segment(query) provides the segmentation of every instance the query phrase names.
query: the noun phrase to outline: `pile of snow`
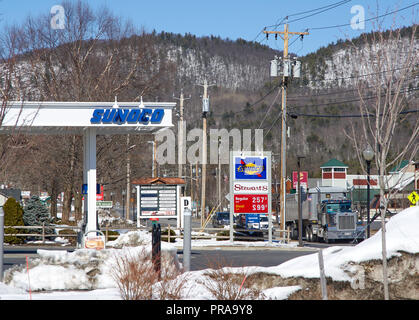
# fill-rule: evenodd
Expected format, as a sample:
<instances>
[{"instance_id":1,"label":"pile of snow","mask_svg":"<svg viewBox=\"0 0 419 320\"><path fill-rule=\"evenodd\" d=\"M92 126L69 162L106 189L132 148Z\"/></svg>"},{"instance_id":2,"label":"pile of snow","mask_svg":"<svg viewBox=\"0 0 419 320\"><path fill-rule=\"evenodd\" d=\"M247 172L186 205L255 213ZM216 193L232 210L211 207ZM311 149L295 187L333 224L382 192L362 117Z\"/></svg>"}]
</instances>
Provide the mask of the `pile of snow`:
<instances>
[{"instance_id":1,"label":"pile of snow","mask_svg":"<svg viewBox=\"0 0 419 320\"><path fill-rule=\"evenodd\" d=\"M334 246L323 250L323 254L326 276L331 278L336 281L352 281L351 274L354 264L372 260L382 260L382 234L380 229L376 234L353 247ZM386 225L386 235L387 259L396 256L400 256L402 252L413 254L419 253L419 207L415 206L404 210L398 214L392 217ZM302 256L288 261L278 266L266 268L261 268L255 267L250 272L263 272L278 275L282 277L294 277L319 278L318 253L308 255Z\"/></svg>"},{"instance_id":2,"label":"pile of snow","mask_svg":"<svg viewBox=\"0 0 419 320\"><path fill-rule=\"evenodd\" d=\"M110 269L114 260L118 255L137 254L144 250L151 250L151 234L144 231L136 231L121 235L117 240L107 243L107 249L102 250L80 249L73 252L38 250L40 258L32 261L29 276L24 266L5 275L8 280L8 286L0 283L0 299L28 299L29 282L32 290L78 290L83 289L91 291L71 292L54 292L32 295L38 299L120 299L115 283L110 275ZM325 270L326 275L336 281L351 281L351 275L355 264L372 260L381 260L381 230L372 237L353 247L334 246L323 250ZM398 256L403 252L413 254L419 254L419 207L411 207L392 217L386 225L387 247L387 258ZM314 253L296 258L274 267L261 267L229 268L228 272L243 273L249 275L259 272L287 277L319 278L318 254ZM184 299L214 299L203 283L209 279L204 274L209 270L202 270L182 274L184 281ZM298 286L272 288L261 291L265 296L272 299L285 299L294 292L302 289ZM177 246L162 241L162 255L167 254L177 263ZM199 240L193 245L204 245L205 240ZM261 242L246 242L242 245L255 245ZM223 245L222 241L213 241L218 246ZM266 241L260 244L266 245Z\"/></svg>"},{"instance_id":3,"label":"pile of snow","mask_svg":"<svg viewBox=\"0 0 419 320\"><path fill-rule=\"evenodd\" d=\"M70 252L63 250L38 250L37 253L39 257L30 261L29 275L25 266L6 270L5 275L5 279L10 286L28 291L73 290L90 290L110 288L116 288L117 286L112 276L112 269L115 265L117 259L121 257L151 256L151 237L144 232L138 231L134 231L123 235L115 241L107 243L107 248L102 250L80 249ZM162 242L161 247L161 252L162 260L170 258L179 270L181 267L177 255L177 249L173 246L167 243ZM1 298L2 291L0 291Z\"/></svg>"}]
</instances>

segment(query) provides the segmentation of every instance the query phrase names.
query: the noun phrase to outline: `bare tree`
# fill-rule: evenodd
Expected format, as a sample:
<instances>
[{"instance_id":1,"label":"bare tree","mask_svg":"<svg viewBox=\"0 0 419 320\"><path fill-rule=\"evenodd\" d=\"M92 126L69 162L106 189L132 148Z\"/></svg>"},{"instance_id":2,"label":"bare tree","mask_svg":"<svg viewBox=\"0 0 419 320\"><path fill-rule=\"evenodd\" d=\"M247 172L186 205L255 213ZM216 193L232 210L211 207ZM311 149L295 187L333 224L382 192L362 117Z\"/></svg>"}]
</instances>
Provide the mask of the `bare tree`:
<instances>
[{"instance_id":1,"label":"bare tree","mask_svg":"<svg viewBox=\"0 0 419 320\"><path fill-rule=\"evenodd\" d=\"M166 66L158 63L156 50L149 35L143 31L137 32L132 24L114 16L105 8L93 11L87 3L80 1L75 2L65 1L63 5L65 16L64 29L52 29L50 23L51 16L46 15L35 18L31 17L19 28L19 43L25 53L24 58L25 64L20 65L27 75L28 85L24 94L34 100L59 101L113 101L116 95L118 100L139 101L142 96L151 96L165 84L163 75L166 71ZM59 139L66 142L59 145L51 142L56 138L51 137L50 149L67 159L66 174L64 186L65 198L63 212L63 220L68 220L73 196L76 200L77 206L76 211L80 211L82 170L76 165L81 158L80 137L72 136L64 136ZM98 139L98 147L105 142L103 139ZM63 165L58 161L56 165Z\"/></svg>"},{"instance_id":2,"label":"bare tree","mask_svg":"<svg viewBox=\"0 0 419 320\"><path fill-rule=\"evenodd\" d=\"M399 28L393 27L386 31L382 30L381 25L377 23L373 32L364 35L362 43L352 44L358 63L355 67L358 79L357 86L360 99L359 107L362 117L360 121L352 123L351 132L348 136L354 144L361 167L364 168L364 162L362 152L367 145L371 146L375 155L373 162L377 171L380 190L380 203L382 227L382 246L384 299L389 299L387 267L387 259L385 217L390 199L398 192L394 182L387 178L391 168L401 164L401 160L412 160L418 153L419 118L417 114L418 98L417 94L419 58L418 52L419 46L417 25L414 23L407 33ZM403 123L408 123L409 131L402 127Z\"/></svg>"}]
</instances>

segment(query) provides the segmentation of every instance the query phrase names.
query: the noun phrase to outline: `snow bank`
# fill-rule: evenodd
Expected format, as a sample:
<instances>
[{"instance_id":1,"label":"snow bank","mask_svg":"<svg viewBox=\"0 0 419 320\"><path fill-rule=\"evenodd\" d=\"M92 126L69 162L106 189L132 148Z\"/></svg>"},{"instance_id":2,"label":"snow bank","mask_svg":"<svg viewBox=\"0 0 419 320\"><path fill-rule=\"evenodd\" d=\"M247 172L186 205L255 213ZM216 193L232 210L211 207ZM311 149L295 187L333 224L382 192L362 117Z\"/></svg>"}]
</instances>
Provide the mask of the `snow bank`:
<instances>
[{"instance_id":1,"label":"snow bank","mask_svg":"<svg viewBox=\"0 0 419 320\"><path fill-rule=\"evenodd\" d=\"M337 281L350 281L351 277L349 274L352 268L351 264L372 260L381 260L382 256L382 250L381 229L375 235L353 247L348 247L334 246L323 250L323 255L326 275ZM386 232L387 258L400 255L400 251L415 254L419 252L419 207L411 207L392 217L386 225ZM302 256L288 261L278 266L266 268L253 267L249 272L264 272L279 275L282 277L296 277L319 278L318 253Z\"/></svg>"},{"instance_id":2,"label":"snow bank","mask_svg":"<svg viewBox=\"0 0 419 320\"><path fill-rule=\"evenodd\" d=\"M110 274L112 264L119 255L134 255L143 251L149 254L151 250L151 235L144 231L136 231L121 235L117 240L107 243L107 249L102 250L80 249L73 252L38 250L39 259L31 260L31 266L28 277L25 266L8 274L6 270L5 278L9 278L8 285L0 283L0 299L27 299L29 293L21 290L28 290L29 282L32 290L75 290L86 289L92 291L68 292L54 292L32 295L37 299L120 299L116 286ZM351 281L351 271L356 268L355 264L366 261L381 259L381 230L372 237L353 247L334 246L323 250L325 269L326 275L336 281ZM419 253L419 207L411 207L392 217L386 225L387 234L387 258L398 256L403 252L414 254ZM314 253L290 260L278 266L266 267L228 268L227 272L240 272L249 275L258 272L278 275L282 277L298 277L319 278L318 254ZM204 275L209 270L203 270L181 274L184 280L183 295L184 299L213 299L211 294L202 282L208 278ZM268 298L277 299L285 299L294 292L302 289L298 286L268 288L262 291ZM168 254L178 263L176 246L162 241L162 255ZM219 247L230 242L200 240L192 245L204 245L210 243ZM242 245L266 245L266 243L254 242L246 242Z\"/></svg>"},{"instance_id":3,"label":"snow bank","mask_svg":"<svg viewBox=\"0 0 419 320\"><path fill-rule=\"evenodd\" d=\"M38 250L37 252L39 257L30 261L29 276L25 266L21 266L18 270L12 269L6 271L5 279L8 279L8 284L13 287L29 291L56 290L91 290L117 287L111 272L116 262L119 257L134 257L140 255L147 255L151 256L151 236L149 237L143 232L131 232L121 236L115 241L106 245L107 249L100 250L84 249L79 249L72 252L68 252L64 250ZM181 267L177 257L177 249L170 244L162 242L161 249L161 253L162 259L171 259L179 269ZM134 243L141 244L136 246L123 246L128 244L132 245ZM114 246L121 249L111 248L107 248L111 246Z\"/></svg>"}]
</instances>

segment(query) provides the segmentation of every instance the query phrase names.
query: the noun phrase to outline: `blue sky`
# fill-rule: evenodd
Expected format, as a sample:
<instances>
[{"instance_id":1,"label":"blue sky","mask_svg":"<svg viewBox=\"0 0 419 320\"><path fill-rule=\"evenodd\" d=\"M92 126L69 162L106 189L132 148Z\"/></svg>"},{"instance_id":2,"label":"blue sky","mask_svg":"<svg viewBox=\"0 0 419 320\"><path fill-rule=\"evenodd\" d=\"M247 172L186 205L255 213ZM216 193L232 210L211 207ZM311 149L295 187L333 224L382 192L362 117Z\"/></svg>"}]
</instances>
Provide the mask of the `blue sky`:
<instances>
[{"instance_id":1,"label":"blue sky","mask_svg":"<svg viewBox=\"0 0 419 320\"><path fill-rule=\"evenodd\" d=\"M293 38L290 43L294 42L290 48L290 52L304 55L339 39L351 38L370 30L371 22L365 22L365 29L355 30L348 26L316 30L310 29L351 23L351 19L360 11L351 13L351 7L356 6L363 6L366 19L415 4L417 5L397 13L397 25L411 25L413 20L418 21L419 0L354 0L350 1L328 0L296 0L292 1L278 0L211 0L207 1L195 0L86 0L94 8L105 5L117 15L130 20L138 27L144 27L146 31L163 31L183 34L190 33L199 36L207 36L212 35L234 40L241 38L266 44L273 48L282 50L283 42L279 37L276 41L272 35L268 41L260 31L266 26L271 26L281 22L284 17L289 15L289 30L300 32L308 28L310 35L304 37L303 41ZM60 4L61 0L0 0L1 26L6 23L10 24L23 21L28 15L48 14L52 6ZM294 14L330 5L339 2L345 3L322 13L307 17L315 12L292 16ZM384 25L391 25L393 21L393 14L383 18ZM291 21L302 17L306 17L298 21ZM283 24L277 29L283 31ZM273 27L267 29L273 30Z\"/></svg>"}]
</instances>

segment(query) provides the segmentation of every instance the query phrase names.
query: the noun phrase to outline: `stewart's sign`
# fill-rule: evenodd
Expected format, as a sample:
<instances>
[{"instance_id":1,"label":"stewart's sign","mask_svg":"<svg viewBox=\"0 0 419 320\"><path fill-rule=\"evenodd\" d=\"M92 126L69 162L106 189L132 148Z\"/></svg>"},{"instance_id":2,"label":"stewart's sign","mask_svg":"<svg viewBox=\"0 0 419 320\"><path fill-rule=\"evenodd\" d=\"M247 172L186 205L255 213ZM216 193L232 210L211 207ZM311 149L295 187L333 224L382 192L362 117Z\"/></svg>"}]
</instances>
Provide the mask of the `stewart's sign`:
<instances>
[{"instance_id":1,"label":"stewart's sign","mask_svg":"<svg viewBox=\"0 0 419 320\"><path fill-rule=\"evenodd\" d=\"M232 151L231 155L230 170L230 174L231 180L230 184L231 210L233 214L263 214L270 213L271 209L271 157L270 152L236 152Z\"/></svg>"}]
</instances>

